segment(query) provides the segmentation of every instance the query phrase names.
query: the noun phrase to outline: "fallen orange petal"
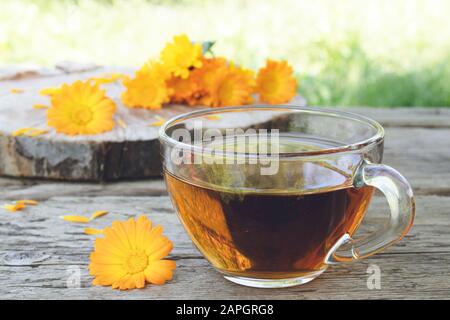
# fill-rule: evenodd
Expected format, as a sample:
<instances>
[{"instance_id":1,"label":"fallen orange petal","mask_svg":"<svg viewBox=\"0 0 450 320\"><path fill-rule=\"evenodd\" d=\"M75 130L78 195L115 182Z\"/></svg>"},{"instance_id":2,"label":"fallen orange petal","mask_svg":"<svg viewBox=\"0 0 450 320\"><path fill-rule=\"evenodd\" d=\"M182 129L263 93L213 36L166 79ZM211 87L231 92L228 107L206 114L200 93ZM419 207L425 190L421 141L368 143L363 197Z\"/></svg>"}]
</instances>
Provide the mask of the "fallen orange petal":
<instances>
[{"instance_id":1,"label":"fallen orange petal","mask_svg":"<svg viewBox=\"0 0 450 320\"><path fill-rule=\"evenodd\" d=\"M34 137L40 135L45 134L49 132L49 130L45 129L34 128L30 127L25 127L27 128L21 128L17 130L12 133L12 136L19 136L24 135L30 137Z\"/></svg>"},{"instance_id":2,"label":"fallen orange petal","mask_svg":"<svg viewBox=\"0 0 450 320\"><path fill-rule=\"evenodd\" d=\"M221 117L218 115L210 115L205 117L209 120L219 120Z\"/></svg>"},{"instance_id":3,"label":"fallen orange petal","mask_svg":"<svg viewBox=\"0 0 450 320\"><path fill-rule=\"evenodd\" d=\"M160 116L155 116L155 118L159 121L156 121L150 124L150 126L160 126L166 122L166 119Z\"/></svg>"},{"instance_id":4,"label":"fallen orange petal","mask_svg":"<svg viewBox=\"0 0 450 320\"><path fill-rule=\"evenodd\" d=\"M121 118L117 118L117 120L116 120L120 127L125 128L127 127L127 125Z\"/></svg>"},{"instance_id":5,"label":"fallen orange petal","mask_svg":"<svg viewBox=\"0 0 450 320\"><path fill-rule=\"evenodd\" d=\"M24 133L24 135L30 137L34 137L45 134L49 132L49 130L43 129L33 129Z\"/></svg>"},{"instance_id":6,"label":"fallen orange petal","mask_svg":"<svg viewBox=\"0 0 450 320\"><path fill-rule=\"evenodd\" d=\"M97 77L92 77L88 79L93 82L98 85L111 83L116 82L116 81L125 77L125 75L120 73L110 73L112 74L107 74L103 76Z\"/></svg>"},{"instance_id":7,"label":"fallen orange petal","mask_svg":"<svg viewBox=\"0 0 450 320\"><path fill-rule=\"evenodd\" d=\"M85 234L90 235L94 235L103 234L103 229L89 228L85 228L84 231Z\"/></svg>"},{"instance_id":8,"label":"fallen orange petal","mask_svg":"<svg viewBox=\"0 0 450 320\"><path fill-rule=\"evenodd\" d=\"M22 199L24 200L19 200L15 202L19 204L32 205L38 205L39 203L38 201L34 200L26 199Z\"/></svg>"},{"instance_id":9,"label":"fallen orange petal","mask_svg":"<svg viewBox=\"0 0 450 320\"><path fill-rule=\"evenodd\" d=\"M12 136L18 136L23 135L27 132L33 130L33 128L27 127L26 128L22 128L15 130L12 134Z\"/></svg>"},{"instance_id":10,"label":"fallen orange petal","mask_svg":"<svg viewBox=\"0 0 450 320\"><path fill-rule=\"evenodd\" d=\"M90 219L86 217L77 215L67 215L69 216L64 216L62 217L65 221L79 223L86 223L90 221Z\"/></svg>"},{"instance_id":11,"label":"fallen orange petal","mask_svg":"<svg viewBox=\"0 0 450 320\"><path fill-rule=\"evenodd\" d=\"M45 88L39 91L40 95L48 96L52 96L59 92L61 88L55 87L51 88Z\"/></svg>"},{"instance_id":12,"label":"fallen orange petal","mask_svg":"<svg viewBox=\"0 0 450 320\"><path fill-rule=\"evenodd\" d=\"M41 104L37 104L33 105L33 108L36 109L48 109L49 107L49 106Z\"/></svg>"},{"instance_id":13,"label":"fallen orange petal","mask_svg":"<svg viewBox=\"0 0 450 320\"><path fill-rule=\"evenodd\" d=\"M91 215L91 216L90 220L96 219L109 213L107 212L109 211L104 210L100 210L95 212Z\"/></svg>"},{"instance_id":14,"label":"fallen orange petal","mask_svg":"<svg viewBox=\"0 0 450 320\"><path fill-rule=\"evenodd\" d=\"M11 212L14 212L19 211L25 208L27 206L23 203L16 203L12 204L5 204L1 207Z\"/></svg>"},{"instance_id":15,"label":"fallen orange petal","mask_svg":"<svg viewBox=\"0 0 450 320\"><path fill-rule=\"evenodd\" d=\"M13 88L9 90L11 91L10 92L13 94L19 94L24 92L24 90L22 89L17 88Z\"/></svg>"}]
</instances>

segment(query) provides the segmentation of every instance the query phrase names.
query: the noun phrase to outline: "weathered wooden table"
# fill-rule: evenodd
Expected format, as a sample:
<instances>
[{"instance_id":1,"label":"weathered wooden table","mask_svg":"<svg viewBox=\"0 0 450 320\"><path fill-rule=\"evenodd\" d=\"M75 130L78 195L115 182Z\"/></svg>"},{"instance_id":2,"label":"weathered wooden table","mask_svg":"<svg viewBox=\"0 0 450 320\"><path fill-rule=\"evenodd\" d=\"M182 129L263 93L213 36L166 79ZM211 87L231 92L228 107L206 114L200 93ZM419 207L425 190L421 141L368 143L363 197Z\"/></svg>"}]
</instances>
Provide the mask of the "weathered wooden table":
<instances>
[{"instance_id":1,"label":"weathered wooden table","mask_svg":"<svg viewBox=\"0 0 450 320\"><path fill-rule=\"evenodd\" d=\"M236 285L222 278L207 262L193 246L177 218L165 190L162 180L124 182L107 184L63 183L44 181L0 178L0 197L2 201L21 199L35 199L41 201L40 205L15 213L0 211L0 299L45 299L49 298L64 299L212 299L280 299L413 298L450 298L450 109L415 108L401 109L378 109L356 108L351 110L378 119L386 127L385 162L404 174L414 187L417 204L417 216L412 230L401 242L384 252L358 263L333 266L319 278L305 285L284 289L254 289ZM145 289L122 292L105 287L93 287L87 267L94 237L83 234L84 226L63 221L59 216L70 214L87 214L100 209L109 210L110 214L92 222L89 226L101 228L110 224L113 219L124 219L145 212L150 218L165 227L165 232L174 243L174 249L170 257L178 262L174 280L163 286L148 285ZM388 208L383 197L376 197L363 224L376 225L387 213ZM369 289L367 283L371 264L379 267L381 272L381 289ZM80 287L76 285L80 275Z\"/></svg>"}]
</instances>

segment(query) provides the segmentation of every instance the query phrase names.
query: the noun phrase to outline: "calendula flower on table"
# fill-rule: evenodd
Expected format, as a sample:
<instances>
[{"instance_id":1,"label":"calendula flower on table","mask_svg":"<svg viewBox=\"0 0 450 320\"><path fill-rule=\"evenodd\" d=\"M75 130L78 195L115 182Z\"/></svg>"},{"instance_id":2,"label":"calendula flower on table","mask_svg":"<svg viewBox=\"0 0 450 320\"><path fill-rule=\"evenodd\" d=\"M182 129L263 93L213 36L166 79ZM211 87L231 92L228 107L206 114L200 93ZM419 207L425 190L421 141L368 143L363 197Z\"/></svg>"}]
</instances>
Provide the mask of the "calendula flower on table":
<instances>
[{"instance_id":1,"label":"calendula flower on table","mask_svg":"<svg viewBox=\"0 0 450 320\"><path fill-rule=\"evenodd\" d=\"M254 90L254 81L252 72L248 70L232 66L219 67L209 81L206 88L207 94L202 99L202 101L205 105L213 107L246 105L251 102L252 98L251 96Z\"/></svg>"},{"instance_id":2,"label":"calendula flower on table","mask_svg":"<svg viewBox=\"0 0 450 320\"><path fill-rule=\"evenodd\" d=\"M293 75L293 68L285 61L278 61L268 60L265 67L261 68L258 73L256 81L256 90L259 94L261 101L271 104L285 103L290 101L296 94L296 88L297 82Z\"/></svg>"},{"instance_id":3,"label":"calendula flower on table","mask_svg":"<svg viewBox=\"0 0 450 320\"><path fill-rule=\"evenodd\" d=\"M202 49L201 44L193 44L185 34L173 37L173 43L168 43L162 51L161 54L161 59L166 69L174 75L186 79L193 68L198 68L202 66Z\"/></svg>"},{"instance_id":4,"label":"calendula flower on table","mask_svg":"<svg viewBox=\"0 0 450 320\"><path fill-rule=\"evenodd\" d=\"M192 71L190 77L195 84L202 90L205 91L212 86L218 69L228 66L226 59L221 57L216 57L214 58L203 58L201 67Z\"/></svg>"},{"instance_id":5,"label":"calendula flower on table","mask_svg":"<svg viewBox=\"0 0 450 320\"><path fill-rule=\"evenodd\" d=\"M124 80L123 83L126 89L121 96L121 100L126 106L134 108L160 109L163 103L168 102L171 91L167 86L166 81L170 75L167 70L159 63L148 63L135 73L135 77L131 79L127 76Z\"/></svg>"},{"instance_id":6,"label":"calendula flower on table","mask_svg":"<svg viewBox=\"0 0 450 320\"><path fill-rule=\"evenodd\" d=\"M202 96L202 92L200 88L197 83L193 80L191 76L185 79L179 77L173 76L167 81L167 86L171 89L172 93L170 97L170 102L175 103L184 103L191 106L198 104L198 99Z\"/></svg>"},{"instance_id":7,"label":"calendula flower on table","mask_svg":"<svg viewBox=\"0 0 450 320\"><path fill-rule=\"evenodd\" d=\"M113 116L116 108L115 103L105 95L105 91L100 89L97 85L93 85L87 82L77 81L70 85L64 84L52 97L51 102L51 106L48 110L48 125L54 128L58 132L70 135L91 134L96 134L109 131L114 128Z\"/></svg>"},{"instance_id":8,"label":"calendula flower on table","mask_svg":"<svg viewBox=\"0 0 450 320\"><path fill-rule=\"evenodd\" d=\"M103 230L104 237L95 239L95 251L91 254L89 267L90 273L95 277L92 284L97 285L109 286L123 290L138 288L143 288L146 282L160 285L171 279L176 265L174 261L164 259L173 248L172 242L166 237L162 235L163 230L161 226L153 227L151 222L146 216L142 215L137 219L130 219L124 222L118 221L113 222L112 227L108 227Z\"/></svg>"}]
</instances>

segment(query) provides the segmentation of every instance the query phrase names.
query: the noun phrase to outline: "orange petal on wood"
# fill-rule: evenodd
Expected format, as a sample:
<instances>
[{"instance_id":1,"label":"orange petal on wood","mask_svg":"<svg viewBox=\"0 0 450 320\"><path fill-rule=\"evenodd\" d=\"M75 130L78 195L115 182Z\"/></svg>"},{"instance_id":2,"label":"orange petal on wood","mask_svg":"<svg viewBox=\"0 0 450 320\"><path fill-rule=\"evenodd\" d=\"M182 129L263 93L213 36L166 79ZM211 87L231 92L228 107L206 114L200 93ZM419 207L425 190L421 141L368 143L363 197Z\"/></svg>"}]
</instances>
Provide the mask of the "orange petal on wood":
<instances>
[{"instance_id":1,"label":"orange petal on wood","mask_svg":"<svg viewBox=\"0 0 450 320\"><path fill-rule=\"evenodd\" d=\"M62 217L65 221L79 223L86 223L90 221L90 219L88 217L76 215L67 215L69 216L64 216Z\"/></svg>"},{"instance_id":2,"label":"orange petal on wood","mask_svg":"<svg viewBox=\"0 0 450 320\"><path fill-rule=\"evenodd\" d=\"M89 228L85 228L84 231L85 234L90 235L94 235L103 234L103 229Z\"/></svg>"},{"instance_id":3,"label":"orange petal on wood","mask_svg":"<svg viewBox=\"0 0 450 320\"><path fill-rule=\"evenodd\" d=\"M150 126L160 126L166 122L166 119L160 116L156 116L154 117L158 120L150 124Z\"/></svg>"},{"instance_id":4,"label":"orange petal on wood","mask_svg":"<svg viewBox=\"0 0 450 320\"><path fill-rule=\"evenodd\" d=\"M127 126L127 124L123 121L124 120L120 118L116 118L118 119L116 120L119 126L123 128L126 128Z\"/></svg>"},{"instance_id":5,"label":"orange petal on wood","mask_svg":"<svg viewBox=\"0 0 450 320\"><path fill-rule=\"evenodd\" d=\"M24 135L30 137L34 137L45 134L49 132L49 130L43 129L32 129L32 130L25 132Z\"/></svg>"},{"instance_id":6,"label":"orange petal on wood","mask_svg":"<svg viewBox=\"0 0 450 320\"><path fill-rule=\"evenodd\" d=\"M91 216L90 220L96 219L109 213L107 212L109 211L104 210L100 210L95 212L91 215Z\"/></svg>"},{"instance_id":7,"label":"orange petal on wood","mask_svg":"<svg viewBox=\"0 0 450 320\"><path fill-rule=\"evenodd\" d=\"M52 96L59 92L60 88L56 87L52 87L54 88L45 88L39 91L40 95L48 96Z\"/></svg>"},{"instance_id":8,"label":"orange petal on wood","mask_svg":"<svg viewBox=\"0 0 450 320\"><path fill-rule=\"evenodd\" d=\"M22 128L15 130L12 134L12 136L18 136L23 135L27 132L32 130L35 128L28 127L24 127L26 128Z\"/></svg>"},{"instance_id":9,"label":"orange petal on wood","mask_svg":"<svg viewBox=\"0 0 450 320\"><path fill-rule=\"evenodd\" d=\"M32 205L38 205L39 203L38 201L34 200L26 199L22 199L24 200L19 200L15 202L19 204Z\"/></svg>"},{"instance_id":10,"label":"orange petal on wood","mask_svg":"<svg viewBox=\"0 0 450 320\"><path fill-rule=\"evenodd\" d=\"M205 119L212 120L219 120L221 117L218 115L210 115L205 117L207 118Z\"/></svg>"},{"instance_id":11,"label":"orange petal on wood","mask_svg":"<svg viewBox=\"0 0 450 320\"><path fill-rule=\"evenodd\" d=\"M21 203L16 203L12 204L6 204L2 206L2 208L7 210L11 212L14 212L19 211L25 208L26 206L25 204Z\"/></svg>"},{"instance_id":12,"label":"orange petal on wood","mask_svg":"<svg viewBox=\"0 0 450 320\"><path fill-rule=\"evenodd\" d=\"M41 104L37 104L33 105L33 108L36 109L48 109L49 107L49 106Z\"/></svg>"}]
</instances>

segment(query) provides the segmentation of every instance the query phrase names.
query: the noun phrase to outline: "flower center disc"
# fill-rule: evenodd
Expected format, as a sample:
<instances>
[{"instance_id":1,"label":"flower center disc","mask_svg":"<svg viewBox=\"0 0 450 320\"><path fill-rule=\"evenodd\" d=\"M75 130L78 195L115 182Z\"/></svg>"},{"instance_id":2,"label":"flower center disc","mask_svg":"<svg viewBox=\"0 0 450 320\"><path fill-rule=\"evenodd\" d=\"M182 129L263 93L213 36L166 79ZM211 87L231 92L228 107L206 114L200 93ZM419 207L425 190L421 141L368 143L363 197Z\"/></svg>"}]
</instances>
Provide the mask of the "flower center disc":
<instances>
[{"instance_id":1,"label":"flower center disc","mask_svg":"<svg viewBox=\"0 0 450 320\"><path fill-rule=\"evenodd\" d=\"M137 253L130 255L127 259L125 265L128 272L132 274L136 273L141 272L147 267L148 263L148 258L146 254L142 253Z\"/></svg>"},{"instance_id":2,"label":"flower center disc","mask_svg":"<svg viewBox=\"0 0 450 320\"><path fill-rule=\"evenodd\" d=\"M85 124L91 121L92 119L92 111L87 108L79 108L79 109L74 111L73 116L74 122L78 123L79 124Z\"/></svg>"}]
</instances>

